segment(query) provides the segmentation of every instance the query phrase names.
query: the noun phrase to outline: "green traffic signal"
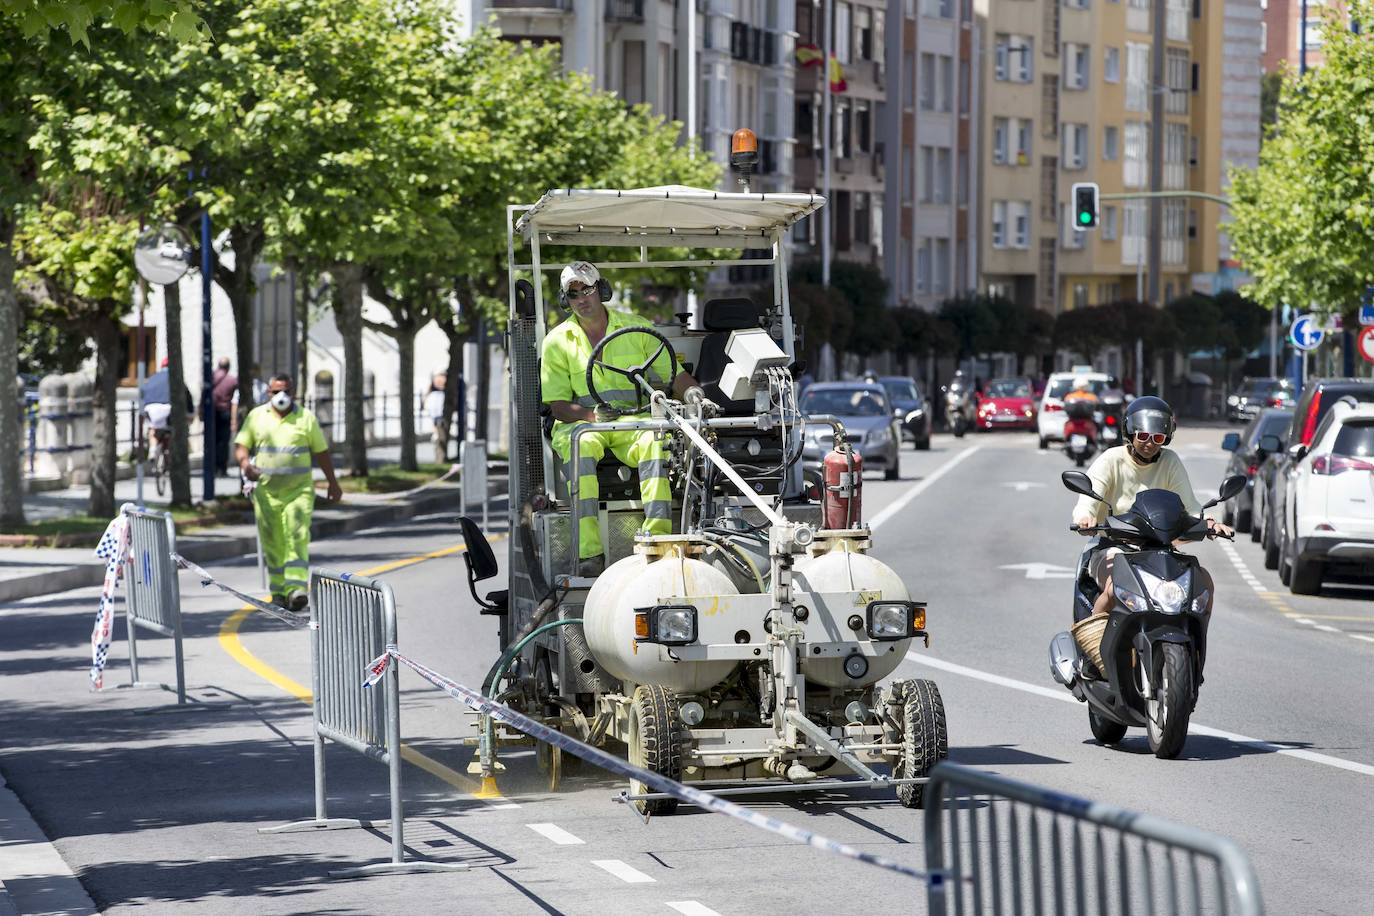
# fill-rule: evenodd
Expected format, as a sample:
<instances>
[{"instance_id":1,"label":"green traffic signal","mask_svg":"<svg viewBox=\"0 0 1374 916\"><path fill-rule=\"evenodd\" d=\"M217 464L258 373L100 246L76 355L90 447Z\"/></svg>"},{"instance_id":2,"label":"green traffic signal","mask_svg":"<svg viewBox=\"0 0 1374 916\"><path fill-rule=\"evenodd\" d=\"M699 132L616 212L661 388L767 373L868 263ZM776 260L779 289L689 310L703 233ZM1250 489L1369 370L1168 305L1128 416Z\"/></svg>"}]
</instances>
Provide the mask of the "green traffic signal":
<instances>
[{"instance_id":1,"label":"green traffic signal","mask_svg":"<svg viewBox=\"0 0 1374 916\"><path fill-rule=\"evenodd\" d=\"M1079 223L1086 225L1092 223L1092 213L1084 211L1079 214Z\"/></svg>"}]
</instances>

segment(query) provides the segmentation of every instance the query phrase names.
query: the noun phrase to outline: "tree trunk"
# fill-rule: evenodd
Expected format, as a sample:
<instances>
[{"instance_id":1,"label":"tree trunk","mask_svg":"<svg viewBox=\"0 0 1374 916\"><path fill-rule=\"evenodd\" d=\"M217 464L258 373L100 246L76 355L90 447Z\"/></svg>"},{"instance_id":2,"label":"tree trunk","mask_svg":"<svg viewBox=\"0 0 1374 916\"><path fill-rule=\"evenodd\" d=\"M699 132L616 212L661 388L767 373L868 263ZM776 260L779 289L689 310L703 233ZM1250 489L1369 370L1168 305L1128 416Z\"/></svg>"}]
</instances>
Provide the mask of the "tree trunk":
<instances>
[{"instance_id":1,"label":"tree trunk","mask_svg":"<svg viewBox=\"0 0 1374 916\"><path fill-rule=\"evenodd\" d=\"M259 225L231 225L229 240L234 256L234 267L231 271L216 260L215 278L224 290L230 301L235 323L236 364L238 372L239 401L242 415L253 406L254 354L253 342L254 336L253 313L254 295L256 291L253 269L265 240L265 233Z\"/></svg>"},{"instance_id":2,"label":"tree trunk","mask_svg":"<svg viewBox=\"0 0 1374 916\"><path fill-rule=\"evenodd\" d=\"M0 216L0 391L7 390L17 377L18 321L19 306L14 288L15 261L11 243L15 224L6 216ZM20 424L15 402L11 399L7 405L0 399L0 525L9 530L24 524L22 463L20 456Z\"/></svg>"},{"instance_id":3,"label":"tree trunk","mask_svg":"<svg viewBox=\"0 0 1374 916\"><path fill-rule=\"evenodd\" d=\"M164 299L164 324L167 337L168 376L172 380L171 391L172 402L175 406L170 415L171 439L170 463L171 505L178 507L189 507L192 502L189 451L190 424L183 410L179 409L182 381L185 377L182 343L180 284L174 282L163 287ZM204 460L212 460L208 455Z\"/></svg>"},{"instance_id":4,"label":"tree trunk","mask_svg":"<svg viewBox=\"0 0 1374 916\"><path fill-rule=\"evenodd\" d=\"M344 409L346 442L345 455L352 476L367 476L367 450L363 394L364 369L362 355L362 313L363 283L361 266L342 262L333 269L333 302L336 324L343 340L345 361Z\"/></svg>"},{"instance_id":5,"label":"tree trunk","mask_svg":"<svg viewBox=\"0 0 1374 916\"><path fill-rule=\"evenodd\" d=\"M115 512L116 442L116 411L117 391L121 368L119 364L120 328L112 307L93 320L91 328L97 351L97 363L92 405L93 417L90 493L88 514L100 518L112 518ZM175 406L180 400L175 393L171 395Z\"/></svg>"},{"instance_id":6,"label":"tree trunk","mask_svg":"<svg viewBox=\"0 0 1374 916\"><path fill-rule=\"evenodd\" d=\"M453 419L456 413L461 421L465 419L459 400L459 387L463 366L463 337L453 329L451 325L441 325L447 338L449 346L447 374L443 420L446 429L453 429ZM462 443L466 433L465 422L460 422L456 435L457 442ZM459 454L456 450L455 457Z\"/></svg>"},{"instance_id":7,"label":"tree trunk","mask_svg":"<svg viewBox=\"0 0 1374 916\"><path fill-rule=\"evenodd\" d=\"M414 352L417 329L411 326L400 326L394 336L399 350L399 383L401 438L400 465L402 470L413 471L418 469L416 451L415 414Z\"/></svg>"}]
</instances>

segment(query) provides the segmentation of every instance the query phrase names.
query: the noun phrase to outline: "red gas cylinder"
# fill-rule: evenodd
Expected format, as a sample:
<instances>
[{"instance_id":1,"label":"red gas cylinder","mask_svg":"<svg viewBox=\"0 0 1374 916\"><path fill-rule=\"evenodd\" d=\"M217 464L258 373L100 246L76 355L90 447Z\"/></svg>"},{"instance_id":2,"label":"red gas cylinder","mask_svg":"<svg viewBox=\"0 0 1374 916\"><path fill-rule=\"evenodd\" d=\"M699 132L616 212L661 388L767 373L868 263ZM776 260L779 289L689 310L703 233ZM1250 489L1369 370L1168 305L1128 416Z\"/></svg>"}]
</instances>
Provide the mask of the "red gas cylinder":
<instances>
[{"instance_id":1,"label":"red gas cylinder","mask_svg":"<svg viewBox=\"0 0 1374 916\"><path fill-rule=\"evenodd\" d=\"M862 460L859 451L847 447L845 451L831 450L823 459L822 527L829 529L845 529L858 526L861 521Z\"/></svg>"}]
</instances>

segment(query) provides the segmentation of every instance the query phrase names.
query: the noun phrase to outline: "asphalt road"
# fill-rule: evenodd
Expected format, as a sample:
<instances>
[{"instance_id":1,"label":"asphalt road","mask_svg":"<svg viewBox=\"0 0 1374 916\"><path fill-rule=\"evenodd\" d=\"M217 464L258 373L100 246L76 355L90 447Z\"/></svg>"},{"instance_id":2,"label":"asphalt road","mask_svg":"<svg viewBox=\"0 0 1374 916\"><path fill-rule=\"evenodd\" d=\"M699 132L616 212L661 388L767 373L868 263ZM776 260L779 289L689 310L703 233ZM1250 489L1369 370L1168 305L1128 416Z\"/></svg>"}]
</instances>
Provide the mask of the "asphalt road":
<instances>
[{"instance_id":1,"label":"asphalt road","mask_svg":"<svg viewBox=\"0 0 1374 916\"><path fill-rule=\"evenodd\" d=\"M160 912L349 913L829 913L858 904L866 914L924 913L923 889L915 882L799 846L737 822L691 810L643 823L609 800L621 782L593 772L571 778L550 795L529 751L507 753L501 798L479 798L461 738L473 732L462 707L404 671L402 729L414 763L404 767L407 846L419 855L473 866L459 873L335 879L329 870L388 858L386 770L341 747L328 748L329 814L381 821L378 827L267 835L257 829L311 816L313 805L309 707L299 698L310 682L308 637L255 615L234 615L237 603L183 575L188 680L197 701L230 705L176 712L162 690L86 691L93 588L0 607L0 769L102 909ZM1056 451L1038 452L1029 434L936 436L931 452L904 451L902 481L865 480L865 515L877 525L875 549L929 605L930 650L915 648L896 676L934 678L944 694L953 760L1196 826L1235 838L1254 860L1269 913L1366 914L1374 887L1374 734L1369 725L1374 655L1374 589L1341 586L1311 599L1287 595L1249 540L1197 548L1219 586L1205 680L1186 750L1178 761L1156 761L1139 731L1114 750L1092 740L1085 710L1047 674L1047 642L1070 618L1067 578L1083 542L1066 530L1072 498L1057 482L1069 461ZM446 555L382 572L399 597L401 650L473 687L497 654L494 620L476 614L458 556ZM923 861L920 817L879 792L847 797L765 798L748 802L773 816L918 867ZM449 515L316 544L314 560L333 568L364 572L453 546L458 538ZM1199 491L1214 492L1224 465L1219 429L1181 433L1176 444ZM165 640L147 639L144 678L171 680ZM230 584L253 589L257 571L246 561L212 569ZM116 641L109 684L128 678L122 641Z\"/></svg>"}]
</instances>

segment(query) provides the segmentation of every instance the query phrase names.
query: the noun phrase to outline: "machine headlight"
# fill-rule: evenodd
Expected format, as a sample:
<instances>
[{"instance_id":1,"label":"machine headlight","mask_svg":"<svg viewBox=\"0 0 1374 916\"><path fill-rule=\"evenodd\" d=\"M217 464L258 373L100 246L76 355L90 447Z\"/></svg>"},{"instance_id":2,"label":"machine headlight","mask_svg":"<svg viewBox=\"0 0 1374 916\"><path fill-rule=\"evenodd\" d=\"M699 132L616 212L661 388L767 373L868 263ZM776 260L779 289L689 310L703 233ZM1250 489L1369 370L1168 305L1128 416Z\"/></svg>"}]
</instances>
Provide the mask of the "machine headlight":
<instances>
[{"instance_id":1,"label":"machine headlight","mask_svg":"<svg viewBox=\"0 0 1374 916\"><path fill-rule=\"evenodd\" d=\"M1240 398L1236 395L1230 395L1227 399L1227 404L1230 406L1237 406L1240 402Z\"/></svg>"},{"instance_id":2,"label":"machine headlight","mask_svg":"<svg viewBox=\"0 0 1374 916\"><path fill-rule=\"evenodd\" d=\"M878 641L888 641L908 638L919 634L924 630L925 620L925 606L916 602L902 601L874 601L867 606L867 630L871 639Z\"/></svg>"},{"instance_id":3,"label":"machine headlight","mask_svg":"<svg viewBox=\"0 0 1374 916\"><path fill-rule=\"evenodd\" d=\"M1187 570L1175 580L1165 580L1142 570L1137 570L1143 584L1154 601L1164 613L1174 614L1181 613L1191 587L1191 570Z\"/></svg>"},{"instance_id":4,"label":"machine headlight","mask_svg":"<svg viewBox=\"0 0 1374 916\"><path fill-rule=\"evenodd\" d=\"M863 655L857 654L851 654L845 658L843 665L846 675L852 679L857 680L863 677L867 674L869 667L868 661Z\"/></svg>"},{"instance_id":5,"label":"machine headlight","mask_svg":"<svg viewBox=\"0 0 1374 916\"><path fill-rule=\"evenodd\" d=\"M635 636L638 641L668 645L684 645L697 642L697 609L690 605L662 605L657 607L635 609Z\"/></svg>"},{"instance_id":6,"label":"machine headlight","mask_svg":"<svg viewBox=\"0 0 1374 916\"><path fill-rule=\"evenodd\" d=\"M1114 586L1114 595L1120 601L1129 609L1135 612L1140 613L1146 612L1150 610L1149 602L1142 596L1138 595L1119 586Z\"/></svg>"}]
</instances>

